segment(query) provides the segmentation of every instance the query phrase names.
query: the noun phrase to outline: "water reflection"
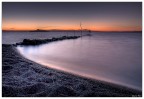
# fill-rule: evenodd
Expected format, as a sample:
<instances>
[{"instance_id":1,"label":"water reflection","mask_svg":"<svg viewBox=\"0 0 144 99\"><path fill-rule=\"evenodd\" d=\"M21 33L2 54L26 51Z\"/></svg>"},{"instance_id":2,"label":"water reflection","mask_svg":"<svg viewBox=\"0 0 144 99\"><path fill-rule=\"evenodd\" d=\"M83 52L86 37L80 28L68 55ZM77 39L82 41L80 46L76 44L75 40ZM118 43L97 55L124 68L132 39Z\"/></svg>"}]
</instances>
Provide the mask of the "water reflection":
<instances>
[{"instance_id":1,"label":"water reflection","mask_svg":"<svg viewBox=\"0 0 144 99\"><path fill-rule=\"evenodd\" d=\"M23 56L31 60L41 64L52 68L61 70L79 75L92 78L106 81L134 88L141 90L142 84L142 49L141 36L142 35L133 33L123 34L124 33L115 34L111 33L113 34L96 34L90 38L88 37L83 37L82 39L72 40L68 40L46 44L38 46L26 46L22 47L22 46L17 47L17 48Z\"/></svg>"}]
</instances>

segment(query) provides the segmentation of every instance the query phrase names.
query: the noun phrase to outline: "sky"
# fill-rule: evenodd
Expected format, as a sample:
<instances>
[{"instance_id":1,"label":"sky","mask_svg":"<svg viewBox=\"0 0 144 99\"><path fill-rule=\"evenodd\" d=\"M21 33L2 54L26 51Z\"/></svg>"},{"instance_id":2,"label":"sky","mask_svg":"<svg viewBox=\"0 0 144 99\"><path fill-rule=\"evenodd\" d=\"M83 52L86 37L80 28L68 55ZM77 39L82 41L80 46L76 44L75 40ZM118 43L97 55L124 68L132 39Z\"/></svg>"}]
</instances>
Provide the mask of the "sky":
<instances>
[{"instance_id":1,"label":"sky","mask_svg":"<svg viewBox=\"0 0 144 99\"><path fill-rule=\"evenodd\" d=\"M68 30L79 30L80 28L80 21L83 29L87 29L97 31L142 31L142 3L140 2L68 2L17 2L3 2L2 5L2 29L5 30L33 30L38 29L49 30L53 29Z\"/></svg>"}]
</instances>

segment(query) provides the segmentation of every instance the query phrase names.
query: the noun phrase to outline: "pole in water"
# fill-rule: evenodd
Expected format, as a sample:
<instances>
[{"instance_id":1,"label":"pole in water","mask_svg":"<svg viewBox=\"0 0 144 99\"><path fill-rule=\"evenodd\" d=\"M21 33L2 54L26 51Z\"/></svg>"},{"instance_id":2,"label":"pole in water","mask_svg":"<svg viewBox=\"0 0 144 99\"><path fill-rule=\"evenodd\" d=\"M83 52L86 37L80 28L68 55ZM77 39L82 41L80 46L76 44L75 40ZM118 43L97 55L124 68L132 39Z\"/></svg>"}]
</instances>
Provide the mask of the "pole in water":
<instances>
[{"instance_id":1,"label":"pole in water","mask_svg":"<svg viewBox=\"0 0 144 99\"><path fill-rule=\"evenodd\" d=\"M80 23L81 33L81 38L82 36L82 25L80 21Z\"/></svg>"},{"instance_id":2,"label":"pole in water","mask_svg":"<svg viewBox=\"0 0 144 99\"><path fill-rule=\"evenodd\" d=\"M67 38L68 36L68 31L67 33Z\"/></svg>"},{"instance_id":3,"label":"pole in water","mask_svg":"<svg viewBox=\"0 0 144 99\"><path fill-rule=\"evenodd\" d=\"M74 37L75 35L75 29L74 31Z\"/></svg>"}]
</instances>

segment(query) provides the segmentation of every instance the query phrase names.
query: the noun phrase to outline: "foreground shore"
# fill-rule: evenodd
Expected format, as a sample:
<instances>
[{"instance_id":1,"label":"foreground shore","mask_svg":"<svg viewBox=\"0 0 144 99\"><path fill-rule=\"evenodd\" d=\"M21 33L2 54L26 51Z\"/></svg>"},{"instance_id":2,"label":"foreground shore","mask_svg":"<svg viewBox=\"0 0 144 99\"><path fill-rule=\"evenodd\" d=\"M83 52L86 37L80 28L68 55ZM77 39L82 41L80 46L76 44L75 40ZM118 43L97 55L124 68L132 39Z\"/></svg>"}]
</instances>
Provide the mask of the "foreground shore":
<instances>
[{"instance_id":1,"label":"foreground shore","mask_svg":"<svg viewBox=\"0 0 144 99\"><path fill-rule=\"evenodd\" d=\"M29 97L47 97L45 96L55 97L62 96L60 97L67 96L79 96L84 97L88 96L99 97L114 97L112 96L121 97L137 97L142 95L142 93L143 92L132 89L104 82L100 81L96 81L89 79L80 77L66 73L55 70L45 67L33 62L26 59L19 54L13 45L4 45L3 43L2 48L2 96L5 97L24 97L22 96Z\"/></svg>"}]
</instances>

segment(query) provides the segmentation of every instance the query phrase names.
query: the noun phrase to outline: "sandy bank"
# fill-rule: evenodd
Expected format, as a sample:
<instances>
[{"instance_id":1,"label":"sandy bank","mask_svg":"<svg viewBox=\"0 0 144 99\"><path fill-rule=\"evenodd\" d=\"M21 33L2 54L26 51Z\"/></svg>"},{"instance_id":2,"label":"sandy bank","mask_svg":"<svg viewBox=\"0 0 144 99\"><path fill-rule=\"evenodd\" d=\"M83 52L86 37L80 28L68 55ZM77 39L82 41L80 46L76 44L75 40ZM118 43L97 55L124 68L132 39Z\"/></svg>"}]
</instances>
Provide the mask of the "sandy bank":
<instances>
[{"instance_id":1,"label":"sandy bank","mask_svg":"<svg viewBox=\"0 0 144 99\"><path fill-rule=\"evenodd\" d=\"M45 67L35 63L24 58L16 51L14 46L10 45L2 45L2 96L5 97L20 97L24 96L27 97L37 97L56 96L54 97L63 96L79 96L83 97L88 96L102 97L123 96L129 97L134 96L141 96L142 92L128 88L116 85L103 82L99 81L96 81L76 76L66 73L58 71L48 68Z\"/></svg>"}]
</instances>

